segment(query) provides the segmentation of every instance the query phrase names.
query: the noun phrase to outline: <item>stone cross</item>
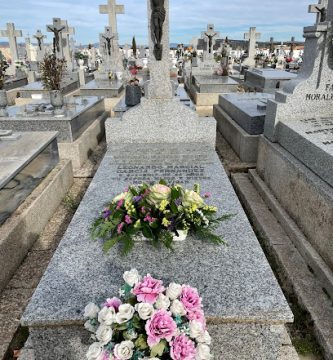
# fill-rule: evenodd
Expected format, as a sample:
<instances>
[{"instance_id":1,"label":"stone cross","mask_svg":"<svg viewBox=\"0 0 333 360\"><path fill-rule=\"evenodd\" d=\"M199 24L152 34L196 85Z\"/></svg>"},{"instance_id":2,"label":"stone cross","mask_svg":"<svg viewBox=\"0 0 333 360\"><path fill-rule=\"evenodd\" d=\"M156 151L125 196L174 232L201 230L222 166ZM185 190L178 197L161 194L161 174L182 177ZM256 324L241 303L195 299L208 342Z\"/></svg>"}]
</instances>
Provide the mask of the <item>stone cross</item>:
<instances>
[{"instance_id":1,"label":"stone cross","mask_svg":"<svg viewBox=\"0 0 333 360\"><path fill-rule=\"evenodd\" d=\"M201 37L201 38L205 40L206 46L206 52L209 54L213 54L213 47L217 38L220 37L220 33L215 31L214 29L214 25L212 24L208 24L207 27L207 31L202 32ZM214 42L213 40L214 38Z\"/></svg>"},{"instance_id":2,"label":"stone cross","mask_svg":"<svg viewBox=\"0 0 333 360\"><path fill-rule=\"evenodd\" d=\"M251 67L255 66L255 61L254 56L255 58L256 41L261 38L261 34L256 32L256 27L251 27L249 31L249 32L244 34L244 39L249 41L248 48L248 58L246 58L243 64L247 66Z\"/></svg>"},{"instance_id":3,"label":"stone cross","mask_svg":"<svg viewBox=\"0 0 333 360\"><path fill-rule=\"evenodd\" d=\"M145 58L145 47L144 45L140 45L138 49L139 49L139 57L140 59Z\"/></svg>"},{"instance_id":4,"label":"stone cross","mask_svg":"<svg viewBox=\"0 0 333 360\"><path fill-rule=\"evenodd\" d=\"M169 0L160 1L161 6L163 6L163 19L161 45L161 60L157 60L154 53L155 45L153 34L152 19L156 15L151 7L157 3L153 0L147 0L148 8L148 29L149 51L150 63L149 67L150 71L150 80L147 86L147 98L152 99L165 100L173 98L173 92L170 77L170 68L169 55L170 51L169 32Z\"/></svg>"},{"instance_id":5,"label":"stone cross","mask_svg":"<svg viewBox=\"0 0 333 360\"><path fill-rule=\"evenodd\" d=\"M126 44L125 44L123 48L124 55L127 60L129 57L129 50L131 49L130 45Z\"/></svg>"},{"instance_id":6,"label":"stone cross","mask_svg":"<svg viewBox=\"0 0 333 360\"><path fill-rule=\"evenodd\" d=\"M12 64L13 63L19 59L17 44L17 42L16 38L18 37L22 37L22 31L20 30L16 30L15 27L14 23L7 23L7 30L0 30L0 37L7 37L9 43L12 60Z\"/></svg>"},{"instance_id":7,"label":"stone cross","mask_svg":"<svg viewBox=\"0 0 333 360\"><path fill-rule=\"evenodd\" d=\"M117 33L117 15L120 14L125 14L125 9L124 5L120 5L116 4L116 0L108 0L108 3L105 5L101 5L99 6L99 10L100 14L108 14L109 18L109 27L114 31L112 32ZM114 43L115 51L118 51L118 39L115 39Z\"/></svg>"},{"instance_id":8,"label":"stone cross","mask_svg":"<svg viewBox=\"0 0 333 360\"><path fill-rule=\"evenodd\" d=\"M25 39L26 55L27 60L30 62L32 61L31 44L31 40L29 36L29 34Z\"/></svg>"},{"instance_id":9,"label":"stone cross","mask_svg":"<svg viewBox=\"0 0 333 360\"><path fill-rule=\"evenodd\" d=\"M68 31L67 27L60 18L53 18L53 24L51 25L47 25L47 30L48 32L52 32L54 34L53 43L53 51L57 58L62 59L64 58L63 48L62 35L61 36L62 31Z\"/></svg>"},{"instance_id":10,"label":"stone cross","mask_svg":"<svg viewBox=\"0 0 333 360\"><path fill-rule=\"evenodd\" d=\"M65 25L65 28L61 33L62 42L63 52L64 57L67 63L67 67L70 71L72 70L74 66L73 59L73 55L71 50L70 41L70 36L74 35L75 34L75 30L73 27L69 27L67 22L66 20L62 20L61 22L64 27Z\"/></svg>"},{"instance_id":11,"label":"stone cross","mask_svg":"<svg viewBox=\"0 0 333 360\"><path fill-rule=\"evenodd\" d=\"M316 13L317 15L317 24L323 22L325 22L327 19L327 14L328 0L320 0L318 4L313 5L309 5L309 13Z\"/></svg>"}]
</instances>

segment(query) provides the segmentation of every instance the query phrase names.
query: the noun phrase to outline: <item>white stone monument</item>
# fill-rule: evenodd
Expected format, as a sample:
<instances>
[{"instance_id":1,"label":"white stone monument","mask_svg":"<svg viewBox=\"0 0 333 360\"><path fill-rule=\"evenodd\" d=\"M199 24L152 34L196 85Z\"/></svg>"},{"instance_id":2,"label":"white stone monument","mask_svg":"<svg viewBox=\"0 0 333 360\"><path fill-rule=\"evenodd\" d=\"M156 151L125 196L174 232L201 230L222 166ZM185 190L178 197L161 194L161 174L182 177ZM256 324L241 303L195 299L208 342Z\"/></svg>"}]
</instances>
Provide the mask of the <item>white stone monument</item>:
<instances>
[{"instance_id":1,"label":"white stone monument","mask_svg":"<svg viewBox=\"0 0 333 360\"><path fill-rule=\"evenodd\" d=\"M244 34L244 39L249 41L248 42L248 56L243 63L244 66L253 67L255 67L256 44L257 40L259 40L261 36L261 34L256 32L256 27L251 27L249 31L249 32Z\"/></svg>"}]
</instances>

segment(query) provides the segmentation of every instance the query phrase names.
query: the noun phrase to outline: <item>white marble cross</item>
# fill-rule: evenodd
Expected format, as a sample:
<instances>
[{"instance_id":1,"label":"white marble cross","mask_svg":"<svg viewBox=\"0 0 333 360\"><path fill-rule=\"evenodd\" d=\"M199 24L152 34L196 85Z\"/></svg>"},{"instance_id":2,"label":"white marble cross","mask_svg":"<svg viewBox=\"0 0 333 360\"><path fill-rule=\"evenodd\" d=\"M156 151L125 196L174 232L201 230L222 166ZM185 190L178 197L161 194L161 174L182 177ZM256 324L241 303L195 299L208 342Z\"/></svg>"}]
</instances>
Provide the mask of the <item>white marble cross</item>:
<instances>
[{"instance_id":1,"label":"white marble cross","mask_svg":"<svg viewBox=\"0 0 333 360\"><path fill-rule=\"evenodd\" d=\"M116 0L108 0L108 4L99 6L99 10L100 14L108 14L109 18L109 25L113 30L116 34L117 32L117 17L115 17L119 14L124 14L125 10L124 5L118 5L116 4Z\"/></svg>"},{"instance_id":2,"label":"white marble cross","mask_svg":"<svg viewBox=\"0 0 333 360\"><path fill-rule=\"evenodd\" d=\"M328 0L320 0L318 4L313 5L309 5L309 13L316 13L317 15L317 24L323 22L325 22L327 19L327 14Z\"/></svg>"},{"instance_id":3,"label":"white marble cross","mask_svg":"<svg viewBox=\"0 0 333 360\"><path fill-rule=\"evenodd\" d=\"M249 32L244 34L244 39L249 41L248 48L248 58L244 60L244 65L246 65L251 66L249 67L255 66L255 61L254 59L256 51L256 41L261 38L261 34L256 32L256 27L251 27L249 31Z\"/></svg>"},{"instance_id":4,"label":"white marble cross","mask_svg":"<svg viewBox=\"0 0 333 360\"><path fill-rule=\"evenodd\" d=\"M19 59L17 44L17 42L16 38L18 37L22 37L22 31L20 30L16 30L15 27L14 23L7 23L7 30L0 30L0 37L7 37L9 43L12 60L13 63Z\"/></svg>"},{"instance_id":5,"label":"white marble cross","mask_svg":"<svg viewBox=\"0 0 333 360\"><path fill-rule=\"evenodd\" d=\"M212 24L208 24L207 27L207 31L202 32L201 37L203 39L206 41L206 51L210 54L214 53L213 52L213 47L217 38L220 37L220 33L215 31L214 29L214 25ZM214 38L214 43L213 41Z\"/></svg>"},{"instance_id":6,"label":"white marble cross","mask_svg":"<svg viewBox=\"0 0 333 360\"><path fill-rule=\"evenodd\" d=\"M71 27L68 26L68 22L66 20L62 20L61 22L64 27L65 25L65 28L61 33L62 42L63 52L64 57L67 62L67 65L70 71L74 67L73 60L73 58L70 45L70 36L74 35L75 33L75 28Z\"/></svg>"},{"instance_id":7,"label":"white marble cross","mask_svg":"<svg viewBox=\"0 0 333 360\"><path fill-rule=\"evenodd\" d=\"M47 30L48 32L52 32L54 34L53 43L53 49L54 53L58 58L62 59L64 56L63 50L62 35L61 33L64 31L68 31L67 26L60 18L53 18L53 24L51 25L47 25Z\"/></svg>"}]
</instances>

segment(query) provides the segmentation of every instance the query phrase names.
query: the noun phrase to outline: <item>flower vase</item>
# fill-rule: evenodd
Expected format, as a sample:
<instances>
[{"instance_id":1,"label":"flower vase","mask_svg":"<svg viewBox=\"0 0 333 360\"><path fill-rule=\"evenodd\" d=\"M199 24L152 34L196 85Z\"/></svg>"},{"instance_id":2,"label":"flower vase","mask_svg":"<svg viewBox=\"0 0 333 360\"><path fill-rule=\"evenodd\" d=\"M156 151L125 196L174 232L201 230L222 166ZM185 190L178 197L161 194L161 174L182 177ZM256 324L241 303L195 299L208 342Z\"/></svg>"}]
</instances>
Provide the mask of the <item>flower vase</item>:
<instances>
[{"instance_id":1,"label":"flower vase","mask_svg":"<svg viewBox=\"0 0 333 360\"><path fill-rule=\"evenodd\" d=\"M127 85L126 87L125 96L125 104L128 106L134 106L140 103L141 101L141 97L142 95L140 86L131 85Z\"/></svg>"},{"instance_id":2,"label":"flower vase","mask_svg":"<svg viewBox=\"0 0 333 360\"><path fill-rule=\"evenodd\" d=\"M6 110L6 108L8 104L7 95L5 90L0 90L0 117L4 117L9 115L8 114Z\"/></svg>"},{"instance_id":3,"label":"flower vase","mask_svg":"<svg viewBox=\"0 0 333 360\"><path fill-rule=\"evenodd\" d=\"M62 111L61 110L64 104L63 94L62 94L61 90L53 90L51 91L50 92L50 102L56 112Z\"/></svg>"}]
</instances>

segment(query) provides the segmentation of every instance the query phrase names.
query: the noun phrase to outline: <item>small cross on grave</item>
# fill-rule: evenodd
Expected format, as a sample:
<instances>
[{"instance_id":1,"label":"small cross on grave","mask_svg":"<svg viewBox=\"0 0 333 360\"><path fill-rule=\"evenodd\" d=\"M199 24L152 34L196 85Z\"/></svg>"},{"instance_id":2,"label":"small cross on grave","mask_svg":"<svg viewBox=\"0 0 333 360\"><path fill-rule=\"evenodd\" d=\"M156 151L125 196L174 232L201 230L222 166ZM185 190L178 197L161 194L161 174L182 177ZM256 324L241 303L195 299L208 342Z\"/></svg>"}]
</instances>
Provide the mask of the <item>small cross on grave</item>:
<instances>
[{"instance_id":1,"label":"small cross on grave","mask_svg":"<svg viewBox=\"0 0 333 360\"><path fill-rule=\"evenodd\" d=\"M249 67L255 66L255 61L254 59L256 50L256 41L260 39L261 35L261 34L256 32L256 27L251 27L249 31L249 32L244 34L244 39L249 41L248 48L248 58L244 60L244 65L246 65L251 66Z\"/></svg>"},{"instance_id":2,"label":"small cross on grave","mask_svg":"<svg viewBox=\"0 0 333 360\"><path fill-rule=\"evenodd\" d=\"M73 67L74 66L72 62L73 60L73 59L70 46L70 36L74 35L76 30L72 27L68 27L68 23L66 20L62 20L62 25L66 27L65 28L61 33L62 42L63 52L64 57L67 62L67 67L68 65L70 69L70 66L71 62Z\"/></svg>"},{"instance_id":3,"label":"small cross on grave","mask_svg":"<svg viewBox=\"0 0 333 360\"><path fill-rule=\"evenodd\" d=\"M113 30L116 34L117 32L117 20L116 16L119 14L124 14L125 10L124 5L118 5L116 4L116 0L108 0L108 4L99 6L99 10L100 14L108 14L109 16L109 25Z\"/></svg>"},{"instance_id":4,"label":"small cross on grave","mask_svg":"<svg viewBox=\"0 0 333 360\"><path fill-rule=\"evenodd\" d=\"M38 47L39 51L43 51L44 47L44 39L48 37L47 36L43 34L42 34L41 30L37 30L36 34L33 37L37 40L38 44Z\"/></svg>"},{"instance_id":5,"label":"small cross on grave","mask_svg":"<svg viewBox=\"0 0 333 360\"><path fill-rule=\"evenodd\" d=\"M100 34L100 40L102 49L103 49L106 56L110 57L114 48L113 44L114 40L118 40L118 35L115 33L113 33L111 27L107 26L109 27L105 27L105 32L102 34Z\"/></svg>"},{"instance_id":6,"label":"small cross on grave","mask_svg":"<svg viewBox=\"0 0 333 360\"><path fill-rule=\"evenodd\" d=\"M327 19L327 14L328 0L320 0L318 4L313 5L309 5L309 13L316 13L317 15L317 19L316 23L318 24L326 21Z\"/></svg>"},{"instance_id":7,"label":"small cross on grave","mask_svg":"<svg viewBox=\"0 0 333 360\"><path fill-rule=\"evenodd\" d=\"M212 24L208 24L207 29L207 31L203 32L202 31L201 38L205 40L207 48L206 47L206 51L210 54L213 54L213 47L215 42L218 37L220 37L220 33L215 31L214 29L214 25ZM214 38L214 43L213 41Z\"/></svg>"},{"instance_id":8,"label":"small cross on grave","mask_svg":"<svg viewBox=\"0 0 333 360\"><path fill-rule=\"evenodd\" d=\"M61 33L64 31L68 31L67 25L64 25L64 22L59 18L53 18L53 24L51 25L47 25L47 30L48 32L52 32L54 34L53 43L53 51L56 56L61 59L63 58L63 49L62 38Z\"/></svg>"},{"instance_id":9,"label":"small cross on grave","mask_svg":"<svg viewBox=\"0 0 333 360\"><path fill-rule=\"evenodd\" d=\"M12 60L13 63L19 59L17 44L17 42L16 38L18 37L22 37L22 32L21 30L17 30L15 29L15 25L12 23L7 23L7 29L5 30L0 30L0 38L3 37L7 37L9 43Z\"/></svg>"}]
</instances>

